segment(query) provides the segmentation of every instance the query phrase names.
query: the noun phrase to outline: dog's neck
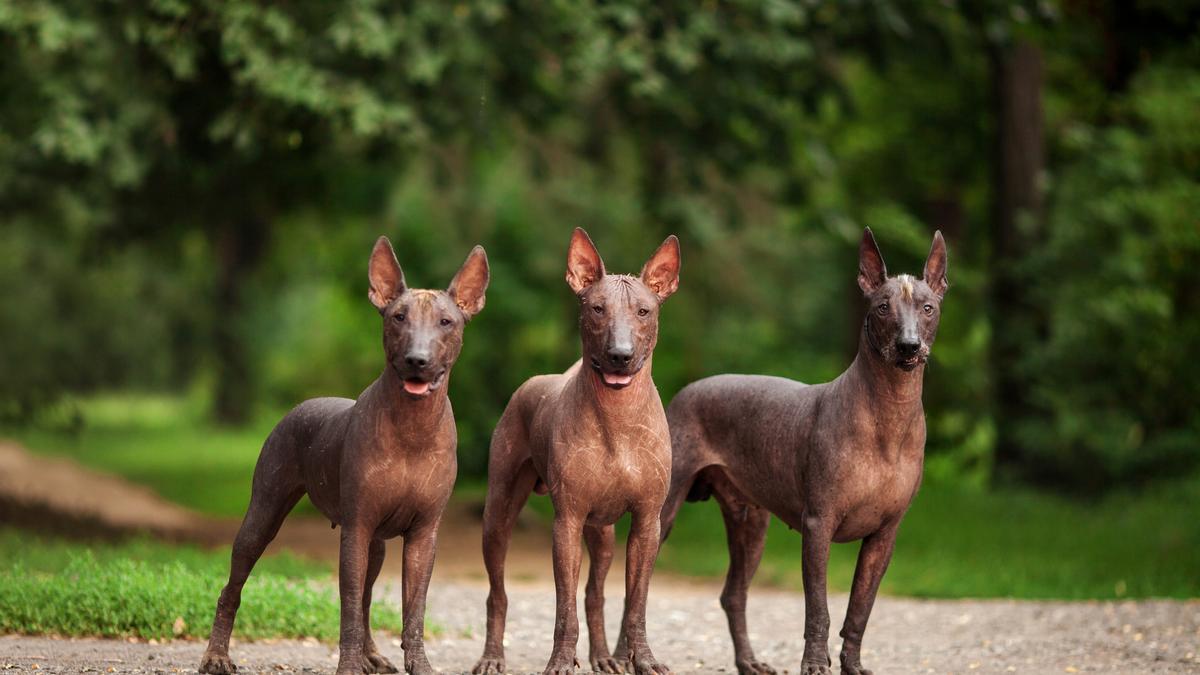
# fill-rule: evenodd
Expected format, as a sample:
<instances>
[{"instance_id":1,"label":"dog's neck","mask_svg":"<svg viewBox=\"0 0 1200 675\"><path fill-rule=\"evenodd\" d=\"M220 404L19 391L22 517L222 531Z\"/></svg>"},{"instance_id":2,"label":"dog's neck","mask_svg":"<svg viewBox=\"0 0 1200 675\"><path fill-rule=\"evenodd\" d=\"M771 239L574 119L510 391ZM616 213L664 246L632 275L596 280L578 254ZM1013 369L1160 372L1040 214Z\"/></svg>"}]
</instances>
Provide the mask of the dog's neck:
<instances>
[{"instance_id":1,"label":"dog's neck","mask_svg":"<svg viewBox=\"0 0 1200 675\"><path fill-rule=\"evenodd\" d=\"M405 392L403 378L389 365L378 378L373 397L371 409L377 413L383 422L390 423L395 429L405 429L420 433L426 433L440 424L447 410L450 373L447 372L438 388L421 397L415 397Z\"/></svg>"},{"instance_id":2,"label":"dog's neck","mask_svg":"<svg viewBox=\"0 0 1200 675\"><path fill-rule=\"evenodd\" d=\"M921 409L921 401L925 363L920 363L910 371L906 371L885 360L868 329L865 321L860 336L858 352L853 362L846 372L847 379L871 394L871 406L897 413Z\"/></svg>"},{"instance_id":3,"label":"dog's neck","mask_svg":"<svg viewBox=\"0 0 1200 675\"><path fill-rule=\"evenodd\" d=\"M645 407L650 397L658 396L652 377L652 357L646 359L644 364L628 385L620 389L614 389L605 385L600 374L585 363L581 365L575 377L575 389L579 397L607 417L625 420L640 419L640 415L634 414L637 410Z\"/></svg>"}]
</instances>

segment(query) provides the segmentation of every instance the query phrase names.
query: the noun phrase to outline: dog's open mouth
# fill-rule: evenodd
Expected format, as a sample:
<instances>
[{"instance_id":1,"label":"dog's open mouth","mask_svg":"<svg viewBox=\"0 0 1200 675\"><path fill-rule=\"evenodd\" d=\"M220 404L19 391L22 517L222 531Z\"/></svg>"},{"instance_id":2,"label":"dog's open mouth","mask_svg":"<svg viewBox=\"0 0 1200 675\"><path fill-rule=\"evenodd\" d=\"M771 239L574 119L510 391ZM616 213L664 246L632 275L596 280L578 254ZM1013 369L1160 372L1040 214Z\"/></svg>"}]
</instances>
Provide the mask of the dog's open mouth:
<instances>
[{"instance_id":1,"label":"dog's open mouth","mask_svg":"<svg viewBox=\"0 0 1200 675\"><path fill-rule=\"evenodd\" d=\"M912 370L918 366L923 360L919 354L915 354L911 356L899 358L896 363L897 366L905 370Z\"/></svg>"},{"instance_id":2,"label":"dog's open mouth","mask_svg":"<svg viewBox=\"0 0 1200 675\"><path fill-rule=\"evenodd\" d=\"M591 366L606 387L614 389L621 389L629 385L632 381L637 372L637 370L627 374L605 372L593 359Z\"/></svg>"},{"instance_id":3,"label":"dog's open mouth","mask_svg":"<svg viewBox=\"0 0 1200 675\"><path fill-rule=\"evenodd\" d=\"M420 377L408 377L403 379L403 385L406 392L411 395L420 397L427 395L439 387L444 378L445 370L443 370L433 378L429 380L424 379Z\"/></svg>"}]
</instances>

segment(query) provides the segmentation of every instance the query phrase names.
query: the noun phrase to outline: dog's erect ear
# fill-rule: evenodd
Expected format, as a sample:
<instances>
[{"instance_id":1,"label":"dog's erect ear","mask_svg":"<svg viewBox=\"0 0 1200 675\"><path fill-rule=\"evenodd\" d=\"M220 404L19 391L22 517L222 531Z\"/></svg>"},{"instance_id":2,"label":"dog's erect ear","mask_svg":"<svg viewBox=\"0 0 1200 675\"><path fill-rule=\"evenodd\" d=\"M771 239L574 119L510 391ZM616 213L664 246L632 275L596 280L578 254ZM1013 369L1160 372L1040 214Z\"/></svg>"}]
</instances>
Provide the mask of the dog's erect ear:
<instances>
[{"instance_id":1,"label":"dog's erect ear","mask_svg":"<svg viewBox=\"0 0 1200 675\"><path fill-rule=\"evenodd\" d=\"M386 236L381 236L376 242L370 258L369 269L369 280L370 286L368 296L371 302L382 312L387 306L404 292L405 288L404 276L390 243Z\"/></svg>"},{"instance_id":2,"label":"dog's erect ear","mask_svg":"<svg viewBox=\"0 0 1200 675\"><path fill-rule=\"evenodd\" d=\"M671 295L678 289L681 258L678 240L674 235L670 235L660 246L645 264L640 275L642 282L658 295L661 302Z\"/></svg>"},{"instance_id":3,"label":"dog's erect ear","mask_svg":"<svg viewBox=\"0 0 1200 675\"><path fill-rule=\"evenodd\" d=\"M945 241L939 229L934 236L930 251L924 266L923 278L940 300L943 298L949 284L946 276L947 264L947 251Z\"/></svg>"},{"instance_id":4,"label":"dog's erect ear","mask_svg":"<svg viewBox=\"0 0 1200 675\"><path fill-rule=\"evenodd\" d=\"M485 304L485 292L490 280L490 272L486 253L482 246L476 245L469 254L466 260L449 285L447 292L456 304L463 312L468 320L481 311Z\"/></svg>"},{"instance_id":5,"label":"dog's erect ear","mask_svg":"<svg viewBox=\"0 0 1200 675\"><path fill-rule=\"evenodd\" d=\"M879 288L886 282L887 272L881 253L870 229L865 227L859 249L859 270L857 280L859 286L865 294L869 295Z\"/></svg>"},{"instance_id":6,"label":"dog's erect ear","mask_svg":"<svg viewBox=\"0 0 1200 675\"><path fill-rule=\"evenodd\" d=\"M568 252L566 279L568 284L577 295L605 275L605 269L602 259L588 235L582 228L576 228L573 233Z\"/></svg>"}]
</instances>

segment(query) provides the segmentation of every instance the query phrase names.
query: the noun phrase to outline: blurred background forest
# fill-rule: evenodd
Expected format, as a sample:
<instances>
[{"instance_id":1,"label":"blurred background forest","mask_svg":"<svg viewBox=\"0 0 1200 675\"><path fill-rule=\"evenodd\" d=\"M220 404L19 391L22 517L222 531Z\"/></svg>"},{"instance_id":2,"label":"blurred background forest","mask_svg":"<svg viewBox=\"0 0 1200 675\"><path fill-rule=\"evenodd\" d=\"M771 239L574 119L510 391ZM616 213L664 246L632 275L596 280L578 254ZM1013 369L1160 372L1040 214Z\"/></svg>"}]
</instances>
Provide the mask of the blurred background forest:
<instances>
[{"instance_id":1,"label":"blurred background forest","mask_svg":"<svg viewBox=\"0 0 1200 675\"><path fill-rule=\"evenodd\" d=\"M5 0L0 5L0 410L6 435L139 478L151 456L177 465L176 482L204 480L199 443L246 437L237 461L245 481L262 436L281 412L307 396L355 396L382 370L379 318L366 299L366 261L375 236L390 236L410 284L443 288L472 245L485 245L493 268L487 308L469 327L452 386L464 480L484 475L490 431L514 388L534 373L561 371L577 357L576 303L562 278L571 228L587 227L612 270L635 272L665 234L678 234L684 254L681 290L665 307L654 375L665 401L691 380L719 372L771 373L814 383L835 377L855 352L863 307L855 282L856 243L865 225L875 230L890 270L918 273L935 228L948 238L951 288L926 381L928 480L988 490L1015 486L1091 499L1195 477L1200 439L1200 4L1167 0L858 2L325 2ZM182 430L152 444L92 434L109 418L152 417L155 404Z\"/></svg>"}]
</instances>

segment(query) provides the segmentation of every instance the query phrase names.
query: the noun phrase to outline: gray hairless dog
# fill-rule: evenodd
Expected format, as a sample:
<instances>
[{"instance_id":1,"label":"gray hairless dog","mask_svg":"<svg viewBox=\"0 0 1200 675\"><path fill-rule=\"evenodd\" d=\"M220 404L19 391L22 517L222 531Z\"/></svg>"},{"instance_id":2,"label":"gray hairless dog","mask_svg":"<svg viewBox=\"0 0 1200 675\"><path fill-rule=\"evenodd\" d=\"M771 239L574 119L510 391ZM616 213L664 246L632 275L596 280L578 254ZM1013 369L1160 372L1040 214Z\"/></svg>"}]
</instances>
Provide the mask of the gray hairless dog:
<instances>
[{"instance_id":1,"label":"gray hairless dog","mask_svg":"<svg viewBox=\"0 0 1200 675\"><path fill-rule=\"evenodd\" d=\"M705 378L684 388L668 407L673 457L672 483L662 514L663 533L668 533L682 502L716 497L725 519L731 562L721 599L731 631L739 674L774 673L772 667L756 660L746 633L746 590L760 560L771 512L803 535L802 567L805 596L805 646L801 670L804 674L829 674L826 574L830 543L863 539L842 634L841 672L854 675L867 674L860 661L861 640L881 579L889 563L898 526L921 482L926 430L921 398L924 369L938 325L941 300L946 290L946 247L940 232L935 234L921 280L905 275L890 278L869 228L860 242L858 282L868 302L857 356L849 368L833 382L810 386L778 377L727 375Z\"/></svg>"},{"instance_id":2,"label":"gray hairless dog","mask_svg":"<svg viewBox=\"0 0 1200 675\"><path fill-rule=\"evenodd\" d=\"M237 670L228 654L228 645L243 586L251 570L291 510L304 493L334 525L342 525L339 574L341 627L338 673L398 672L394 665L379 652L370 634L369 617L372 588L384 560L386 538L404 536L402 592L404 671L421 675L433 673L423 647L426 593L434 560L438 528L456 477L456 427L447 391L450 371L461 350L464 324L483 308L489 272L485 251L476 245L446 291L408 289L389 241L382 237L376 242L369 264L369 298L383 316L383 343L387 362L381 375L357 399L323 398L308 400L289 412L266 439L254 473L250 506L234 542L229 582L219 597L212 633L199 671L224 675Z\"/></svg>"},{"instance_id":3,"label":"gray hairless dog","mask_svg":"<svg viewBox=\"0 0 1200 675\"><path fill-rule=\"evenodd\" d=\"M608 650L601 613L603 582L612 558L615 521L625 512L632 512L626 568L626 608L621 627L626 640L618 655L641 674L670 672L652 654L646 639L645 619L648 584L659 544L660 512L667 490L670 468L670 440L663 408L651 376L651 357L656 341L660 304L677 289L680 261L677 238L669 236L636 276L606 274L602 260L585 231L576 228L568 252L566 281L579 298L583 358L563 374L539 376L526 381L513 395L492 437L482 548L490 581L485 649L474 673L505 673L503 637L507 603L503 576L505 555L516 517L531 492L549 493L555 509L552 552L557 601L553 651L544 673L556 675L575 672L578 631L576 592L581 559L580 536L585 538L592 560L587 590L590 661L595 670L618 673L620 667Z\"/></svg>"}]
</instances>

